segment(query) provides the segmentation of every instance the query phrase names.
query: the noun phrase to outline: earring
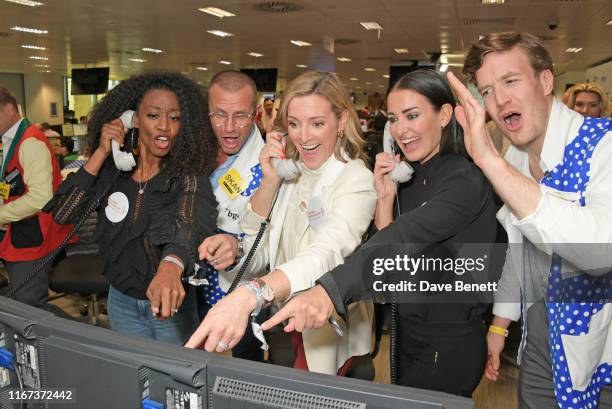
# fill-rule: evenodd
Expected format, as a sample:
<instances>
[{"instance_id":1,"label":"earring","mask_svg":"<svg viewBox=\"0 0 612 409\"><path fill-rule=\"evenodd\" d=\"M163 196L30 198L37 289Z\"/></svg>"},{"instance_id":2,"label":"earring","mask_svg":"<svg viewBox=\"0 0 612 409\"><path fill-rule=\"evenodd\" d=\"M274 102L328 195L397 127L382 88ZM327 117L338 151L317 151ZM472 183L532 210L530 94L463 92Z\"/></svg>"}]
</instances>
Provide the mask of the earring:
<instances>
[{"instance_id":1,"label":"earring","mask_svg":"<svg viewBox=\"0 0 612 409\"><path fill-rule=\"evenodd\" d=\"M340 139L342 139L344 135L344 131L345 130L341 129L337 131L337 137Z\"/></svg>"}]
</instances>

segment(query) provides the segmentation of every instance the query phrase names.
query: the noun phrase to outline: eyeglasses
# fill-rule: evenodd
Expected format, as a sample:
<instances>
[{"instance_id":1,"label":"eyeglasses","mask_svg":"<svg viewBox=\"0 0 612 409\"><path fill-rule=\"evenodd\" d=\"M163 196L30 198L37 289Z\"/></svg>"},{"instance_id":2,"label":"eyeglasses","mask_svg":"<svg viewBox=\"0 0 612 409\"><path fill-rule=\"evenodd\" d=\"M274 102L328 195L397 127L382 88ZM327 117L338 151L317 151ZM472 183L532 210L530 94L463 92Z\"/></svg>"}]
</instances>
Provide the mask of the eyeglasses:
<instances>
[{"instance_id":1,"label":"eyeglasses","mask_svg":"<svg viewBox=\"0 0 612 409\"><path fill-rule=\"evenodd\" d=\"M231 122L233 126L241 129L249 126L253 116L253 114L247 114L241 113L230 115L220 112L210 112L209 116L213 125L217 127L222 127L226 125L229 118L231 117Z\"/></svg>"}]
</instances>

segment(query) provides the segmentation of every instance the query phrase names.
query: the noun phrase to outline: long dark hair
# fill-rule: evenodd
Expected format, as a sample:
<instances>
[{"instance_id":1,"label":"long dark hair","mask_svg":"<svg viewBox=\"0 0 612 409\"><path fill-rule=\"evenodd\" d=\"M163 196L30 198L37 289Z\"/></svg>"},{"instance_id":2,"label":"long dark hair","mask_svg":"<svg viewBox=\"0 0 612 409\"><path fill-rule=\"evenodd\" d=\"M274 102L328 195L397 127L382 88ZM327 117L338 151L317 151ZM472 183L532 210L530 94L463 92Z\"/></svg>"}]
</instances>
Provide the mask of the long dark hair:
<instances>
[{"instance_id":1,"label":"long dark hair","mask_svg":"<svg viewBox=\"0 0 612 409\"><path fill-rule=\"evenodd\" d=\"M174 92L177 96L181 113L181 127L173 143L171 151L161 162L161 171L170 176L174 176L199 173L208 175L216 168L217 140L213 133L208 117L208 109L202 94L197 85L191 80L179 73L173 72L147 72L132 77L122 82L110 91L93 109L91 118L88 124L88 145L94 150L99 144L101 130L104 124L119 117L126 110L136 110L143 97L150 89L166 89ZM110 156L104 166L113 166Z\"/></svg>"},{"instance_id":2,"label":"long dark hair","mask_svg":"<svg viewBox=\"0 0 612 409\"><path fill-rule=\"evenodd\" d=\"M439 155L454 154L470 159L465 147L463 135L463 130L457 121L454 112L456 104L455 98L447 81L442 75L433 70L427 69L419 69L403 75L393 86L389 92L390 93L397 90L412 90L427 98L434 108L439 112L444 104L451 104L453 111L450 121L443 130L440 144Z\"/></svg>"}]
</instances>

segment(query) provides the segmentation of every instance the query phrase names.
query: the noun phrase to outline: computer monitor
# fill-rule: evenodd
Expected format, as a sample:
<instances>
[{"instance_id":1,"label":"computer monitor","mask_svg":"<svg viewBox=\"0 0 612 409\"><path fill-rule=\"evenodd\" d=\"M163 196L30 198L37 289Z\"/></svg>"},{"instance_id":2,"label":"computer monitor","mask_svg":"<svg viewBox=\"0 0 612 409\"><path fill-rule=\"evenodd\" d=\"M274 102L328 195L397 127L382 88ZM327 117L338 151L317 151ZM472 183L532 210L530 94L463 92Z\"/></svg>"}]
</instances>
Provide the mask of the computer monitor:
<instances>
[{"instance_id":1,"label":"computer monitor","mask_svg":"<svg viewBox=\"0 0 612 409\"><path fill-rule=\"evenodd\" d=\"M393 65L389 66L389 89L393 87L398 80L405 74L420 69L431 69L435 70L435 64L414 60L411 65Z\"/></svg>"},{"instance_id":2,"label":"computer monitor","mask_svg":"<svg viewBox=\"0 0 612 409\"><path fill-rule=\"evenodd\" d=\"M108 91L109 67L103 67L100 68L72 69L71 80L71 95L86 95L106 93Z\"/></svg>"},{"instance_id":3,"label":"computer monitor","mask_svg":"<svg viewBox=\"0 0 612 409\"><path fill-rule=\"evenodd\" d=\"M246 74L254 80L255 84L258 92L264 92L275 93L276 89L278 69L276 68L241 68L240 71Z\"/></svg>"},{"instance_id":4,"label":"computer monitor","mask_svg":"<svg viewBox=\"0 0 612 409\"><path fill-rule=\"evenodd\" d=\"M472 400L443 393L375 383L319 374L266 364L241 360L120 334L104 329L56 317L45 311L36 309L0 296L0 407L9 408L16 403L10 394L16 391L52 390L66 392L63 399L29 403L28 409L49 408L66 409L66 397L69 390L75 407L93 409L121 408L240 409L304 408L313 409L333 408L360 409L473 409Z\"/></svg>"},{"instance_id":5,"label":"computer monitor","mask_svg":"<svg viewBox=\"0 0 612 409\"><path fill-rule=\"evenodd\" d=\"M243 408L297 408L396 409L474 409L473 400L439 392L377 383L367 381L327 375L278 366L235 359L230 359L216 355L207 362L207 381L209 393L208 398L212 408L238 409Z\"/></svg>"},{"instance_id":6,"label":"computer monitor","mask_svg":"<svg viewBox=\"0 0 612 409\"><path fill-rule=\"evenodd\" d=\"M205 352L123 335L106 329L56 317L49 313L0 296L0 408L13 408L15 391L53 390L66 392L63 399L29 403L27 409L50 408L66 408L66 394L71 394L73 407L93 409L122 408L206 408L206 361L212 357ZM12 356L12 368L4 367L8 356Z\"/></svg>"},{"instance_id":7,"label":"computer monitor","mask_svg":"<svg viewBox=\"0 0 612 409\"><path fill-rule=\"evenodd\" d=\"M66 123L62 125L62 130L61 134L64 136L66 136L70 137L74 136L74 131L73 124L67 123Z\"/></svg>"}]
</instances>

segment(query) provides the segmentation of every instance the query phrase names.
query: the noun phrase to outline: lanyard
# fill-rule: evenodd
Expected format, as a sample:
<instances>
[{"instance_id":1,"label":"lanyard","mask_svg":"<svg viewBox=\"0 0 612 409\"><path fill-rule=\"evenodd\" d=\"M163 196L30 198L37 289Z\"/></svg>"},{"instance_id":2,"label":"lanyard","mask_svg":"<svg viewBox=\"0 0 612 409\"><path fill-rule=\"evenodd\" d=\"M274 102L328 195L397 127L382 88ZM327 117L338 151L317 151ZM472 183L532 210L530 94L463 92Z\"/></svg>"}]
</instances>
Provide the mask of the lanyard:
<instances>
[{"instance_id":1,"label":"lanyard","mask_svg":"<svg viewBox=\"0 0 612 409\"><path fill-rule=\"evenodd\" d=\"M25 117L20 124L10 146L5 159L2 164L0 171L0 178L3 178L5 170L8 164L11 160L15 149L23 135L25 131L30 125L29 121Z\"/></svg>"}]
</instances>

